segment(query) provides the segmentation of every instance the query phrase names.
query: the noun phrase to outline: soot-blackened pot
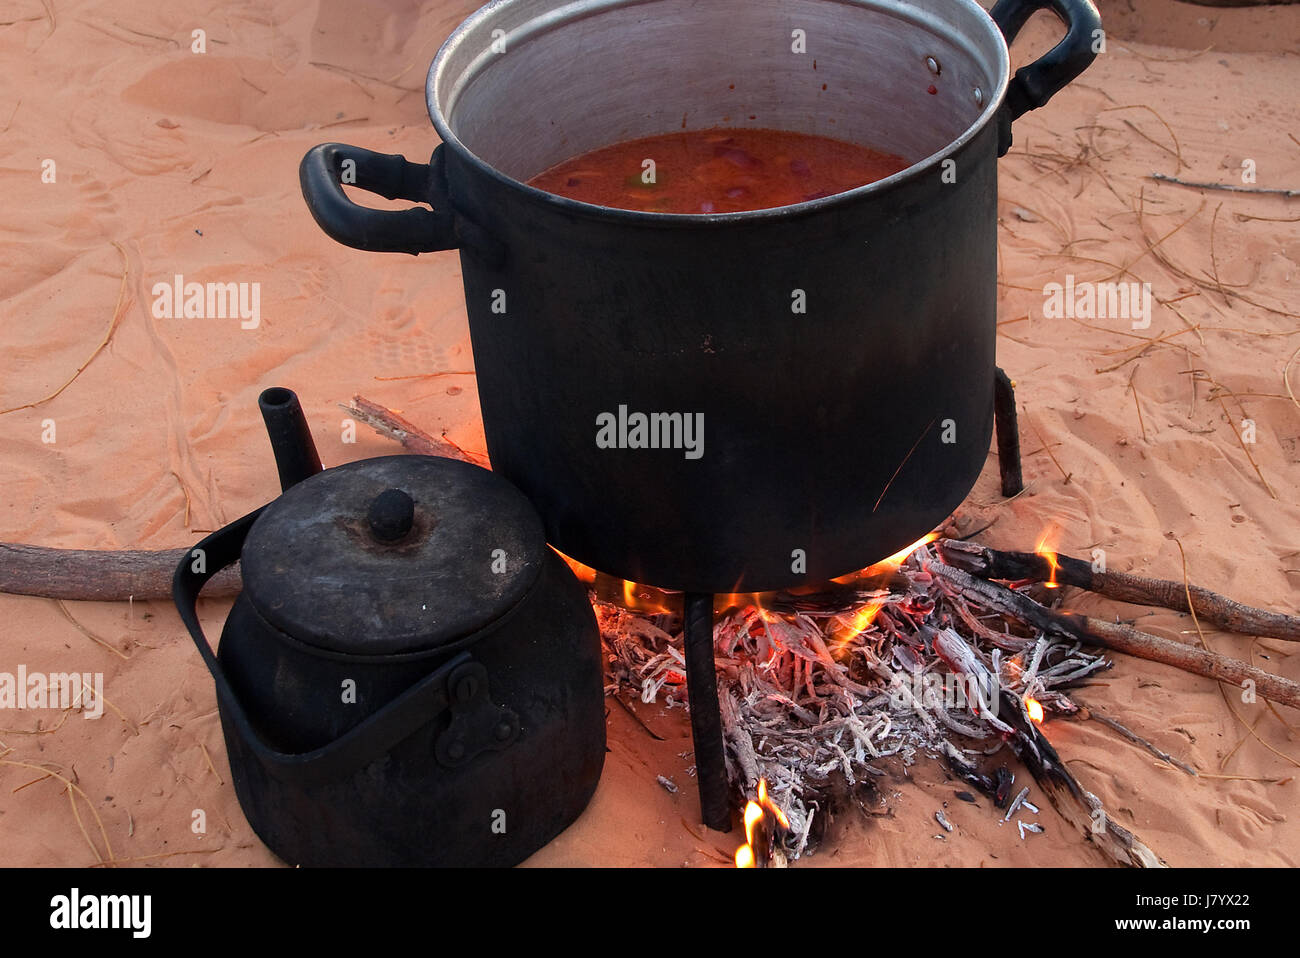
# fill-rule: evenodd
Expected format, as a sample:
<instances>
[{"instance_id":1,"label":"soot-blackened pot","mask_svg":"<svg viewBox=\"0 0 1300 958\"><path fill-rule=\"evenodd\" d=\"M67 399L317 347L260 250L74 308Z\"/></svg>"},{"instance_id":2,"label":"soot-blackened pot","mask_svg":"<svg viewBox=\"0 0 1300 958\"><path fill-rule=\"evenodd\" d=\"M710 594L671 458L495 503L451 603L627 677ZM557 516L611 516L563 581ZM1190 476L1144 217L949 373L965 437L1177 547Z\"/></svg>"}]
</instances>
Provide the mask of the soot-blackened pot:
<instances>
[{"instance_id":1,"label":"soot-blackened pot","mask_svg":"<svg viewBox=\"0 0 1300 958\"><path fill-rule=\"evenodd\" d=\"M599 635L585 589L546 543L540 518L518 490L488 471L459 461L415 455L376 458L322 470L295 395L273 388L260 397L284 489L280 498L201 541L177 569L173 588L177 607L213 677L236 795L253 829L286 863L306 865L513 865L547 843L579 815L596 787L605 754L605 725ZM213 655L194 610L200 589L213 574L239 560L244 583Z\"/></svg>"},{"instance_id":2,"label":"soot-blackened pot","mask_svg":"<svg viewBox=\"0 0 1300 958\"><path fill-rule=\"evenodd\" d=\"M971 0L495 0L471 16L442 46L429 71L425 99L441 144L427 165L334 143L316 147L304 158L299 175L308 207L326 234L362 250L416 253L459 248L485 435L494 471L514 482L540 510L550 543L588 565L628 579L694 592L762 591L824 580L874 563L932 530L969 493L985 462L993 429L996 313L997 157L1011 146L1011 121L1048 100L1091 64L1101 41L1100 18L1090 0L1000 0L989 14ZM905 156L913 164L894 176L841 194L777 209L721 214L678 215L609 209L538 191L525 181L568 158L615 142L681 130L730 126L778 129L836 137ZM1039 8L1056 12L1069 32L1051 52L1010 76L1008 43ZM602 427L657 414L704 426L686 450L684 431L667 426L669 442L601 441ZM343 184L432 206L382 212L352 203Z\"/></svg>"}]
</instances>

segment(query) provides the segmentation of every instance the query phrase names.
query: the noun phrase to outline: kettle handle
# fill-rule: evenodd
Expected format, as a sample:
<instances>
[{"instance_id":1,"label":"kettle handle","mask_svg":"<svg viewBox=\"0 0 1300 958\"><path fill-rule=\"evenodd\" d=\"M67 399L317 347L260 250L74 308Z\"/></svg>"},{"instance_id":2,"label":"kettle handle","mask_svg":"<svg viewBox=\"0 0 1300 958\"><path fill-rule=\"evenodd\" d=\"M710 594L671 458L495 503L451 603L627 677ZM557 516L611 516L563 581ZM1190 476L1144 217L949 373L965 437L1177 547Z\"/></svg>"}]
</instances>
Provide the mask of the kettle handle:
<instances>
[{"instance_id":1,"label":"kettle handle","mask_svg":"<svg viewBox=\"0 0 1300 958\"><path fill-rule=\"evenodd\" d=\"M251 747L270 774L287 783L310 786L345 777L375 760L453 704L448 694L448 678L468 662L475 665L469 652L462 652L406 690L395 699L329 744L308 752L286 753L275 749L261 737L235 695L198 621L196 606L199 593L209 579L238 560L248 532L266 507L262 507L208 536L186 553L174 574L172 594L175 605L216 684L216 694L225 714L234 724L241 739Z\"/></svg>"}]
</instances>

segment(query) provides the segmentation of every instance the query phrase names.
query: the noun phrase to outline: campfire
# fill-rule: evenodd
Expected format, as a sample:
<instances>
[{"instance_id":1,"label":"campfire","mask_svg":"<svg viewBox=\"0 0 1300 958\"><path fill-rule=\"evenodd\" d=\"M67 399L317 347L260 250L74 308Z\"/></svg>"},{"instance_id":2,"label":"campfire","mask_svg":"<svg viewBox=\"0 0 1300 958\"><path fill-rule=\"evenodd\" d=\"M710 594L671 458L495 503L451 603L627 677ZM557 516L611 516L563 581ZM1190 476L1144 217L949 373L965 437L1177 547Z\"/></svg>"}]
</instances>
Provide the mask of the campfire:
<instances>
[{"instance_id":1,"label":"campfire","mask_svg":"<svg viewBox=\"0 0 1300 958\"><path fill-rule=\"evenodd\" d=\"M1265 682L1276 701L1300 702L1295 684L1240 663L1185 646L1123 626L1058 612L1064 584L1174 608L1173 587L1191 597L1190 608L1219 626L1298 633L1295 619L1241 606L1205 590L1117 573L1092 573L1088 564L1048 551L1040 540L1034 553L1004 553L932 535L875 566L809 590L716 597L713 637L729 784L736 808L744 805L745 842L735 855L739 867L782 865L817 850L832 812L855 804L865 811L874 781L926 758L943 762L958 779L989 798L1022 837L1043 832L1030 785L1016 782L1015 760L1029 770L1039 791L1114 862L1157 867L1161 860L1140 838L1119 825L1062 763L1041 727L1054 717L1095 717L1190 775L1196 773L1118 723L1084 709L1072 696L1114 663L1106 651L1117 649L1220 679L1230 674ZM608 694L626 705L628 697L677 709L688 704L680 616L669 593L608 578L570 562L590 585L608 659ZM935 818L946 831L952 828L940 810Z\"/></svg>"}]
</instances>

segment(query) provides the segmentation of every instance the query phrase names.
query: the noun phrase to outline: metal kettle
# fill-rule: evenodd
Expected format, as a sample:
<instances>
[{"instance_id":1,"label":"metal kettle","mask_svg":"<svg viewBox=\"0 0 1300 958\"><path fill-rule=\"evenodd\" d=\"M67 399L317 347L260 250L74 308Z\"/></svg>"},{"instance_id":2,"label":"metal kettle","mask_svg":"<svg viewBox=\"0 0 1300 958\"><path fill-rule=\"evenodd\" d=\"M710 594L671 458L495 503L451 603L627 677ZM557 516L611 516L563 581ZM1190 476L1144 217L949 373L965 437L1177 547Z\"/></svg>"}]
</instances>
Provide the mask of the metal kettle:
<instances>
[{"instance_id":1,"label":"metal kettle","mask_svg":"<svg viewBox=\"0 0 1300 958\"><path fill-rule=\"evenodd\" d=\"M521 861L569 825L588 803L604 764L605 726L599 635L585 589L545 540L541 520L525 496L499 476L465 462L406 454L363 460L323 471L297 398L289 389L273 388L259 398L282 483L281 497L202 540L177 567L173 599L214 681L236 795L253 829L286 863L308 865L510 865ZM204 582L239 560L244 584L213 653L194 611Z\"/></svg>"}]
</instances>

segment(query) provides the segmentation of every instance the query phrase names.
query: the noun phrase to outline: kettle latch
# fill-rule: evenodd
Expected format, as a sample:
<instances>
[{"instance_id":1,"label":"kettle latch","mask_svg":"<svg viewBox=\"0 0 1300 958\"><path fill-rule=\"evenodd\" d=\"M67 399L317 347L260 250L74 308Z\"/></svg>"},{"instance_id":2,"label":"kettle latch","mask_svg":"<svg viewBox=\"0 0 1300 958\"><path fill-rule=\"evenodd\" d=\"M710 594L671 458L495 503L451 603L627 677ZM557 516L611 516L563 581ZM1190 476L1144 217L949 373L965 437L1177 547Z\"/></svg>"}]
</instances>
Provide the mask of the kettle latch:
<instances>
[{"instance_id":1,"label":"kettle latch","mask_svg":"<svg viewBox=\"0 0 1300 958\"><path fill-rule=\"evenodd\" d=\"M464 764L485 751L500 751L510 746L520 735L520 724L516 712L491 702L487 670L481 663L470 661L455 668L448 677L446 685L451 717L450 725L438 738L435 744L435 755L439 763L447 767L456 767Z\"/></svg>"}]
</instances>

